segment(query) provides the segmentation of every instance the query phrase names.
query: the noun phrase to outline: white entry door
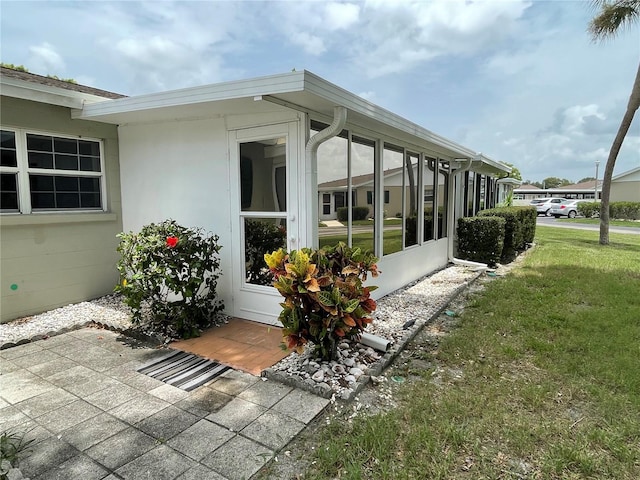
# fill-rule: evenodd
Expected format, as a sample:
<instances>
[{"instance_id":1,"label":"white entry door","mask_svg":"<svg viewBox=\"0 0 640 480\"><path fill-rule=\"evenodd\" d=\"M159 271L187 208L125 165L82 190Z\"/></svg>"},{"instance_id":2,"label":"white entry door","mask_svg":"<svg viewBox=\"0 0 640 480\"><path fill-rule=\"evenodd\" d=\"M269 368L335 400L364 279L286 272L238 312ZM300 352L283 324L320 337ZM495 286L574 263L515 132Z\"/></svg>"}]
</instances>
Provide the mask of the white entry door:
<instances>
[{"instance_id":1,"label":"white entry door","mask_svg":"<svg viewBox=\"0 0 640 480\"><path fill-rule=\"evenodd\" d=\"M297 161L298 142L296 122L229 131L229 145L231 168L231 188L233 251L233 315L238 317L279 326L277 319L281 309L279 304L284 299L271 284L267 268L262 256L281 247L292 249L298 248L299 231L297 209L298 202Z\"/></svg>"}]
</instances>

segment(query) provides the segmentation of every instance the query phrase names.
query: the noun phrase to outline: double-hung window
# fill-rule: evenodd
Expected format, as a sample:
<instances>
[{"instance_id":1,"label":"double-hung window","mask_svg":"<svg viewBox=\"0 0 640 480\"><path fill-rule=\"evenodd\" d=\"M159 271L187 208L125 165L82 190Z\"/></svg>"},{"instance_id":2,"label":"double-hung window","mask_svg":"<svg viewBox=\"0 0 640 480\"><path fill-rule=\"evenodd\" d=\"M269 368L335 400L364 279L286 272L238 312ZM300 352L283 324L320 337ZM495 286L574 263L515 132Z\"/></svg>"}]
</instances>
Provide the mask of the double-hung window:
<instances>
[{"instance_id":1,"label":"double-hung window","mask_svg":"<svg viewBox=\"0 0 640 480\"><path fill-rule=\"evenodd\" d=\"M1 190L0 207L2 212L16 212L25 213L55 211L79 211L104 210L104 172L101 141L94 139L66 136L59 136L16 129L3 128L1 132Z\"/></svg>"}]
</instances>

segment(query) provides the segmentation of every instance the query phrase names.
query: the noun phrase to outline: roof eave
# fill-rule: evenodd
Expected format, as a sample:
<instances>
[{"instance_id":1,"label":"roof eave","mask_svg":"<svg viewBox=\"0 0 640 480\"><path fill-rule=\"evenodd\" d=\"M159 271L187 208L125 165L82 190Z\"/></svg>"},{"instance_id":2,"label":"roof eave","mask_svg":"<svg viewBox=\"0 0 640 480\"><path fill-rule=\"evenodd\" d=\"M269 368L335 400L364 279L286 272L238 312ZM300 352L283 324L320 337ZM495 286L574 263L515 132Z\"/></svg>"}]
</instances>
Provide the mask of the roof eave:
<instances>
[{"instance_id":1,"label":"roof eave","mask_svg":"<svg viewBox=\"0 0 640 480\"><path fill-rule=\"evenodd\" d=\"M76 109L81 109L85 107L89 104L95 104L99 102L107 102L109 99L95 95L48 86L2 76L0 77L1 95L4 96L44 103Z\"/></svg>"}]
</instances>

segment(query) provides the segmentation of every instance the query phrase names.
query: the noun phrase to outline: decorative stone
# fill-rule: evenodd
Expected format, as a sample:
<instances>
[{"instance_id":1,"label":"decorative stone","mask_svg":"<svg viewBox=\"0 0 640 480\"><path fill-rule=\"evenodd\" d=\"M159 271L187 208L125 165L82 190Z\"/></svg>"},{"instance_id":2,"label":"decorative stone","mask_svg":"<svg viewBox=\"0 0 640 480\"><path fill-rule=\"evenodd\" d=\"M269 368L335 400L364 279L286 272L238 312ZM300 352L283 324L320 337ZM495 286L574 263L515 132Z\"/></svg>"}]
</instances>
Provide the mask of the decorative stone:
<instances>
[{"instance_id":1,"label":"decorative stone","mask_svg":"<svg viewBox=\"0 0 640 480\"><path fill-rule=\"evenodd\" d=\"M356 379L354 375L348 375L344 377L345 381L346 381L351 384L356 382Z\"/></svg>"},{"instance_id":2,"label":"decorative stone","mask_svg":"<svg viewBox=\"0 0 640 480\"><path fill-rule=\"evenodd\" d=\"M336 374L340 374L341 375L345 373L346 373L346 371L344 367L342 365L338 364L332 367L332 371Z\"/></svg>"},{"instance_id":3,"label":"decorative stone","mask_svg":"<svg viewBox=\"0 0 640 480\"><path fill-rule=\"evenodd\" d=\"M347 367L351 367L355 366L356 361L352 358L345 358L342 363Z\"/></svg>"},{"instance_id":4,"label":"decorative stone","mask_svg":"<svg viewBox=\"0 0 640 480\"><path fill-rule=\"evenodd\" d=\"M311 377L313 381L318 382L318 383L323 382L325 376L324 371L320 370L315 373Z\"/></svg>"},{"instance_id":5,"label":"decorative stone","mask_svg":"<svg viewBox=\"0 0 640 480\"><path fill-rule=\"evenodd\" d=\"M341 342L338 346L339 349L342 350L348 350L349 348L349 344L345 342Z\"/></svg>"},{"instance_id":6,"label":"decorative stone","mask_svg":"<svg viewBox=\"0 0 640 480\"><path fill-rule=\"evenodd\" d=\"M356 379L358 378L364 373L360 368L354 367L349 370L350 375L353 375Z\"/></svg>"}]
</instances>

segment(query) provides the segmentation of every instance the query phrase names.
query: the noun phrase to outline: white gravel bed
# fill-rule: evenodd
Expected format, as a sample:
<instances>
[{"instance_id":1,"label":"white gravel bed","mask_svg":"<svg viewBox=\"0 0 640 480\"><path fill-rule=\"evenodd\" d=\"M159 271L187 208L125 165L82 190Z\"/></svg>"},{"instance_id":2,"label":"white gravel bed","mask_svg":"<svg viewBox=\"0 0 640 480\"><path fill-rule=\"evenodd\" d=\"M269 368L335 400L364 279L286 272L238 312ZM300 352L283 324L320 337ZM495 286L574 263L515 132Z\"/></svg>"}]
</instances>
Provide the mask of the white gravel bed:
<instances>
[{"instance_id":1,"label":"white gravel bed","mask_svg":"<svg viewBox=\"0 0 640 480\"><path fill-rule=\"evenodd\" d=\"M36 315L20 318L7 323L0 324L0 345L28 340L58 332L78 328L94 322L119 330L125 330L131 326L131 313L129 307L122 303L120 295L108 295L98 299L65 306Z\"/></svg>"},{"instance_id":2,"label":"white gravel bed","mask_svg":"<svg viewBox=\"0 0 640 480\"><path fill-rule=\"evenodd\" d=\"M456 291L477 277L479 273L477 269L461 266L452 266L412 283L380 299L374 315L374 321L366 328L366 332L389 340L392 344L390 353L379 352L354 341L345 341L338 344L337 359L332 361L318 361L312 357L312 346L307 346L302 354L293 353L266 371L266 376L294 385L299 385L325 397L337 397L347 400L352 398L371 375L377 375L391 360L400 348L415 335L424 324L429 321L449 303Z\"/></svg>"}]
</instances>

